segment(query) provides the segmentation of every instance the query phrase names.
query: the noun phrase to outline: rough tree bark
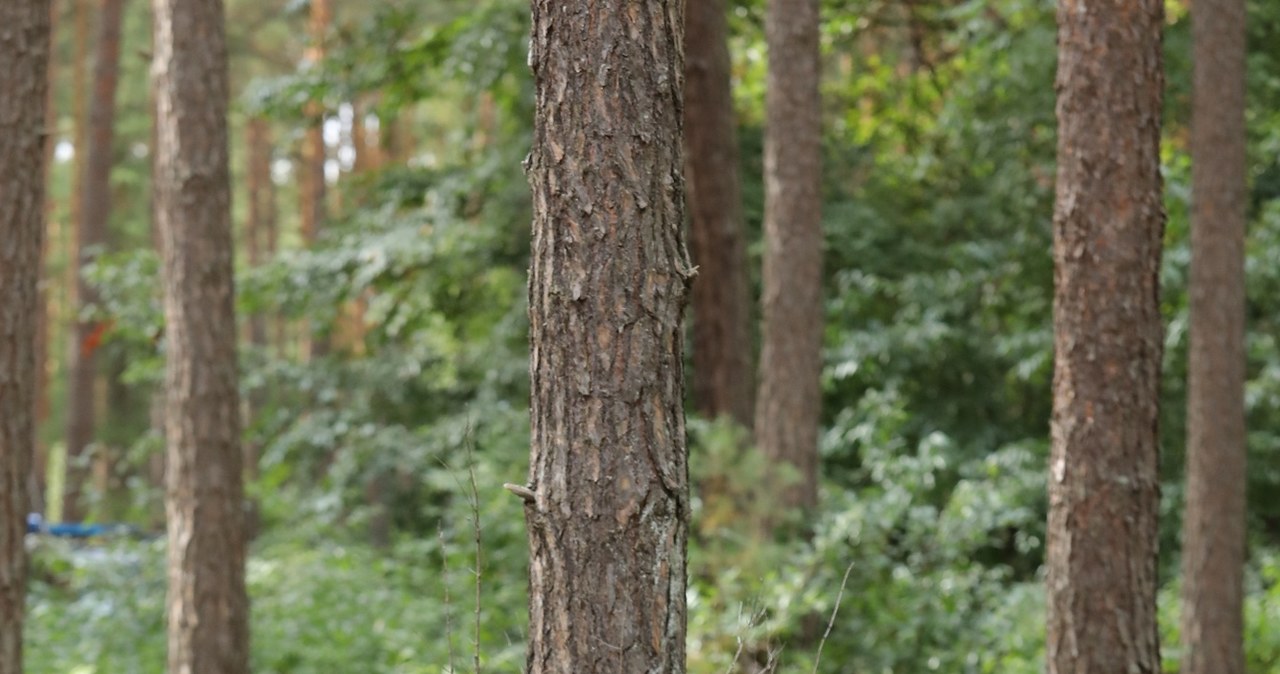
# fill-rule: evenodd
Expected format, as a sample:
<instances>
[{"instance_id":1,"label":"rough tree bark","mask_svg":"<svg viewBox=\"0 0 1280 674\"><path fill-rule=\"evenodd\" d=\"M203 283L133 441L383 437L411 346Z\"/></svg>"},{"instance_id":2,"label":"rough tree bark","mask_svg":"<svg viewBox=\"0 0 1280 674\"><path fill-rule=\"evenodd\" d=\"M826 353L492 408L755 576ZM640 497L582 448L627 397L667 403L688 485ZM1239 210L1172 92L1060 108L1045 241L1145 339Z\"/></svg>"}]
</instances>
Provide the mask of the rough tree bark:
<instances>
[{"instance_id":1,"label":"rough tree bark","mask_svg":"<svg viewBox=\"0 0 1280 674\"><path fill-rule=\"evenodd\" d=\"M1159 156L1162 86L1162 0L1104 0L1086 5L1082 0L1060 0L1058 7L1058 167L1054 221L1055 293L1055 367L1049 490L1047 659L1049 673L1122 672L1153 674L1160 671L1156 615L1158 483L1158 396L1163 334L1159 305L1158 275L1164 221Z\"/></svg>"},{"instance_id":2,"label":"rough tree bark","mask_svg":"<svg viewBox=\"0 0 1280 674\"><path fill-rule=\"evenodd\" d=\"M93 73L93 93L91 97L85 146L85 157L75 261L77 268L85 262L93 249L106 244L111 205L110 178L113 158L117 83L119 75L120 39L124 0L101 0L98 32ZM86 448L93 443L96 423L95 415L96 343L103 326L97 321L81 320L77 314L97 301L96 291L78 272L76 276L77 315L70 354L67 424L67 476L65 483L63 514L66 519L75 520L84 517L83 489L88 473Z\"/></svg>"},{"instance_id":3,"label":"rough tree bark","mask_svg":"<svg viewBox=\"0 0 1280 674\"><path fill-rule=\"evenodd\" d=\"M0 674L20 674L22 670L22 631L26 590L27 560L24 543L26 514L29 506L27 484L35 444L34 407L36 388L36 345L39 271L44 197L43 151L50 31L50 12L47 0L5 0L0 7L0 113Z\"/></svg>"},{"instance_id":4,"label":"rough tree bark","mask_svg":"<svg viewBox=\"0 0 1280 674\"><path fill-rule=\"evenodd\" d=\"M800 480L783 491L783 506L811 508L817 504L817 440L821 408L820 388L822 333L821 128L819 78L819 8L817 0L770 0L765 18L768 55L765 156L765 245L763 271L761 380L755 417L755 438L764 455L774 462L792 464L798 471Z\"/></svg>"},{"instance_id":5,"label":"rough tree bark","mask_svg":"<svg viewBox=\"0 0 1280 674\"><path fill-rule=\"evenodd\" d=\"M166 399L168 563L168 671L189 674L241 674L249 670L248 605L245 588L245 528L236 355L227 118L229 92L222 0L153 0L155 21L153 74L157 92L158 140L155 181L157 223L162 245L166 334Z\"/></svg>"},{"instance_id":6,"label":"rough tree bark","mask_svg":"<svg viewBox=\"0 0 1280 674\"><path fill-rule=\"evenodd\" d=\"M1186 674L1243 674L1243 568L1245 552L1246 479L1245 408L1245 291L1244 250L1246 219L1245 42L1245 0L1196 0L1191 9L1193 40L1193 110L1191 142L1193 188L1188 421L1187 498L1183 527L1183 558L1182 671Z\"/></svg>"},{"instance_id":7,"label":"rough tree bark","mask_svg":"<svg viewBox=\"0 0 1280 674\"><path fill-rule=\"evenodd\" d=\"M690 249L700 277L692 286L693 332L693 394L698 411L709 419L727 415L748 429L752 428L754 381L750 324L750 294L747 272L736 127L730 84L730 61L724 0L686 0L685 10L687 41L684 120L686 151L686 174L690 215Z\"/></svg>"},{"instance_id":8,"label":"rough tree bark","mask_svg":"<svg viewBox=\"0 0 1280 674\"><path fill-rule=\"evenodd\" d=\"M685 668L686 541L689 504L682 389L682 314L692 273L683 238L681 103L683 0L642 0L606 6L589 0L533 0L530 61L535 80L537 117L528 169L534 203L533 250L530 285L532 437L529 489L510 487L523 495L531 549L528 671L532 674L614 672L679 673Z\"/></svg>"}]
</instances>

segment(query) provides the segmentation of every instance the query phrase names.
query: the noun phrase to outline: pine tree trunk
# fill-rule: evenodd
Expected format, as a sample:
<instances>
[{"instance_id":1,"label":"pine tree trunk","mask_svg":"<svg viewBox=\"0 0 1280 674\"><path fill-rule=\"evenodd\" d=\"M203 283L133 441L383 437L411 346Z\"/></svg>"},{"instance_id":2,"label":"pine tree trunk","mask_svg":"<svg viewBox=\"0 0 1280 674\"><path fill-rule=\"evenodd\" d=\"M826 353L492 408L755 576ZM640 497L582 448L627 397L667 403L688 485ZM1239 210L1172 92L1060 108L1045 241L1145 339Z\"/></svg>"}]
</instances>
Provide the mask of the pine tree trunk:
<instances>
[{"instance_id":1,"label":"pine tree trunk","mask_svg":"<svg viewBox=\"0 0 1280 674\"><path fill-rule=\"evenodd\" d=\"M158 99L159 146L156 161L156 211L162 244L166 335L166 399L168 563L168 671L192 674L241 674L249 670L248 604L245 587L245 554L240 411L237 382L227 118L229 94L222 0L154 0L155 58L153 69Z\"/></svg>"},{"instance_id":2,"label":"pine tree trunk","mask_svg":"<svg viewBox=\"0 0 1280 674\"><path fill-rule=\"evenodd\" d=\"M93 74L93 94L91 99L86 140L80 216L75 265L83 265L94 250L106 244L110 211L110 174L112 169L117 85L119 76L120 38L124 0L102 0ZM63 514L69 521L84 517L83 488L88 476L86 448L93 443L96 423L96 400L95 393L96 367L95 348L103 327L99 322L83 320L77 316L71 355L67 425L67 475ZM77 278L77 314L97 301L97 294L79 272Z\"/></svg>"},{"instance_id":3,"label":"pine tree trunk","mask_svg":"<svg viewBox=\"0 0 1280 674\"><path fill-rule=\"evenodd\" d=\"M821 408L820 388L822 335L821 126L819 82L818 0L770 0L765 18L768 53L765 158L765 246L763 272L761 379L756 411L756 441L766 457L778 464L791 464L798 472L799 480L784 491L782 505L809 509L817 504L817 440Z\"/></svg>"},{"instance_id":4,"label":"pine tree trunk","mask_svg":"<svg viewBox=\"0 0 1280 674\"><path fill-rule=\"evenodd\" d=\"M1243 0L1197 0L1192 6L1194 83L1191 144L1193 187L1188 422L1187 497L1183 534L1182 673L1187 674L1243 674L1243 570L1245 551L1246 481L1245 408L1245 292L1244 251L1246 219L1245 44L1245 4Z\"/></svg>"},{"instance_id":5,"label":"pine tree trunk","mask_svg":"<svg viewBox=\"0 0 1280 674\"><path fill-rule=\"evenodd\" d=\"M54 201L50 194L51 173L54 149L58 139L55 103L56 95L55 85L57 78L56 59L51 55L48 61L46 101L44 121L45 136L42 144L43 176L46 196L42 212L42 236L38 271L41 281L38 294L36 353L36 373L35 424L37 429L47 421L50 412L49 377L51 323L47 271L47 263L54 227ZM48 448L40 441L38 432L29 486L29 497L32 512L44 512L44 488L48 463ZM55 45L60 9L59 2L49 2L49 43Z\"/></svg>"},{"instance_id":6,"label":"pine tree trunk","mask_svg":"<svg viewBox=\"0 0 1280 674\"><path fill-rule=\"evenodd\" d=\"M0 4L0 93L0 172L0 674L22 674L22 642L27 570L25 524L29 503L27 487L35 442L34 405L36 398L36 351L39 272L45 185L42 148L47 100L47 67L50 49L50 9L45 0L7 0Z\"/></svg>"},{"instance_id":7,"label":"pine tree trunk","mask_svg":"<svg viewBox=\"0 0 1280 674\"><path fill-rule=\"evenodd\" d=\"M1058 167L1054 221L1055 291L1055 367L1047 549L1048 587L1048 673L1119 672L1154 674L1160 671L1156 610L1159 483L1158 478L1158 397L1163 340L1158 281L1164 220L1159 155L1162 90L1162 0L1106 0L1085 6L1082 0L1061 0L1058 9Z\"/></svg>"},{"instance_id":8,"label":"pine tree trunk","mask_svg":"<svg viewBox=\"0 0 1280 674\"><path fill-rule=\"evenodd\" d=\"M264 117L253 117L246 124L247 201L248 205L244 239L247 249L247 262L251 269L262 265L268 257L267 244L269 223L274 205L271 199L271 165L272 146L269 122ZM249 316L249 343L256 349L265 351L268 346L268 316L259 310ZM258 480L260 447L257 443L246 443L244 448L245 478L250 485ZM254 424L264 406L266 399L265 391L259 388L248 393L247 416L249 424ZM247 504L247 537L255 537L259 527L259 510L257 502Z\"/></svg>"},{"instance_id":9,"label":"pine tree trunk","mask_svg":"<svg viewBox=\"0 0 1280 674\"><path fill-rule=\"evenodd\" d=\"M531 491L525 508L531 548L528 673L536 674L640 672L679 673L685 668L686 541L689 504L682 390L682 315L691 271L683 239L681 101L683 21L681 0L643 0L605 8L587 0L533 0L531 59L536 95L534 146L528 164L534 207L530 303L532 403Z\"/></svg>"},{"instance_id":10,"label":"pine tree trunk","mask_svg":"<svg viewBox=\"0 0 1280 674\"><path fill-rule=\"evenodd\" d=\"M269 212L273 206L270 202L271 164L271 140L269 123L265 118L255 117L246 122L247 203L247 216L245 228L246 257L250 268L256 268L267 260L267 233ZM266 316L259 312L249 316L249 341L253 346L261 348L267 345Z\"/></svg>"},{"instance_id":11,"label":"pine tree trunk","mask_svg":"<svg viewBox=\"0 0 1280 674\"><path fill-rule=\"evenodd\" d=\"M684 121L691 253L700 273L692 288L693 330L693 392L698 411L709 419L727 415L748 429L752 428L754 381L750 324L750 292L748 283L736 127L730 84L730 59L727 42L727 24L724 0L685 1L687 42Z\"/></svg>"}]
</instances>

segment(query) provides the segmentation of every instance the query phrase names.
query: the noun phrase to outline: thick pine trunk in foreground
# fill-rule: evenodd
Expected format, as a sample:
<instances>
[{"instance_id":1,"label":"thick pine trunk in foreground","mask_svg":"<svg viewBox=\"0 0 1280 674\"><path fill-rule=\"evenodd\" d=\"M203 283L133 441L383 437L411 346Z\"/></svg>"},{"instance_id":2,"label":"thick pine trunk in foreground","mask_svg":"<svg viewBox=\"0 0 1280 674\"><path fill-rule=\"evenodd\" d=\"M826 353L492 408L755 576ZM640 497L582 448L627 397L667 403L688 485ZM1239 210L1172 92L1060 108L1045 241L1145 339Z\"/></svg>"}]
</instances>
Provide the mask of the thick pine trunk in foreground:
<instances>
[{"instance_id":1,"label":"thick pine trunk in foreground","mask_svg":"<svg viewBox=\"0 0 1280 674\"><path fill-rule=\"evenodd\" d=\"M1245 408L1245 291L1244 250L1246 219L1245 44L1245 0L1197 0L1192 6L1194 83L1191 146L1193 186L1188 423L1187 498L1183 532L1182 671L1186 674L1243 674L1243 568L1245 552L1246 479Z\"/></svg>"},{"instance_id":2,"label":"thick pine trunk in foreground","mask_svg":"<svg viewBox=\"0 0 1280 674\"><path fill-rule=\"evenodd\" d=\"M1163 337L1158 280L1164 219L1159 154L1162 84L1162 0L1107 0L1086 4L1081 0L1061 0L1058 9L1058 167L1054 221L1055 291L1055 368L1047 550L1048 614L1047 655L1049 673L1120 672L1155 674L1160 668L1156 615L1158 483L1158 396Z\"/></svg>"},{"instance_id":3,"label":"thick pine trunk in foreground","mask_svg":"<svg viewBox=\"0 0 1280 674\"><path fill-rule=\"evenodd\" d=\"M531 492L525 509L531 549L528 673L537 674L642 672L679 674L685 667L686 540L689 505L682 391L682 315L691 271L683 239L681 103L683 21L681 0L643 0L606 6L586 0L533 0L531 62L535 80L537 117L528 168L534 209L530 302L532 403Z\"/></svg>"},{"instance_id":4,"label":"thick pine trunk in foreground","mask_svg":"<svg viewBox=\"0 0 1280 674\"><path fill-rule=\"evenodd\" d=\"M687 38L684 122L691 253L700 273L692 288L693 330L693 395L698 411L709 419L727 415L748 429L752 428L755 383L752 365L751 315L735 117L730 85L730 58L727 42L727 25L724 0L686 0L685 10Z\"/></svg>"},{"instance_id":5,"label":"thick pine trunk in foreground","mask_svg":"<svg viewBox=\"0 0 1280 674\"><path fill-rule=\"evenodd\" d=\"M818 432L821 408L820 388L822 335L821 126L819 80L819 6L817 0L770 0L766 17L768 59L765 155L765 246L763 271L761 380L755 417L756 441L766 457L776 464L791 464L799 473L799 481L783 492L783 505L810 509L817 504Z\"/></svg>"},{"instance_id":6,"label":"thick pine trunk in foreground","mask_svg":"<svg viewBox=\"0 0 1280 674\"><path fill-rule=\"evenodd\" d=\"M94 249L106 245L111 204L110 177L113 160L117 83L119 76L120 46L124 0L102 0L93 71L93 88L88 117L88 132L85 138L85 157L75 262L78 271ZM96 425L96 404L95 387L97 375L95 349L102 327L99 322L80 320L77 316L70 355L70 379L68 383L67 442L67 471L63 515L68 521L84 518L83 490L88 476L86 449L94 440ZM97 294L80 272L76 274L76 309L78 313L97 301Z\"/></svg>"},{"instance_id":7,"label":"thick pine trunk in foreground","mask_svg":"<svg viewBox=\"0 0 1280 674\"><path fill-rule=\"evenodd\" d=\"M240 421L237 380L227 121L228 81L222 0L154 0L155 29L153 73L158 100L158 146L155 207L164 260L166 339L166 397L168 569L168 671L189 674L242 674L249 669L248 605L245 588L245 548Z\"/></svg>"},{"instance_id":8,"label":"thick pine trunk in foreground","mask_svg":"<svg viewBox=\"0 0 1280 674\"><path fill-rule=\"evenodd\" d=\"M35 443L34 408L36 392L36 339L38 327L38 291L44 198L43 135L47 85L46 70L49 59L50 11L45 0L6 0L0 3L0 93L0 171L0 674L20 674L22 670L22 632L28 564L24 545L26 516L29 505L27 486Z\"/></svg>"}]
</instances>

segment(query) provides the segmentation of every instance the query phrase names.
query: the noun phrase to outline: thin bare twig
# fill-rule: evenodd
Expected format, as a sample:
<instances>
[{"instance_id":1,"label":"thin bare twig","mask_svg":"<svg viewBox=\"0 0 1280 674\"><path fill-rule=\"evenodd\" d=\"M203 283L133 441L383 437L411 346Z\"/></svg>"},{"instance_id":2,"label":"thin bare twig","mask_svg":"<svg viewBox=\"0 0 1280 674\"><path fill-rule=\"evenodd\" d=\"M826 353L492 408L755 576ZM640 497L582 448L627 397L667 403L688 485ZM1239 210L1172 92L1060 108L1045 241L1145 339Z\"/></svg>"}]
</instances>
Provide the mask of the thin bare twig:
<instances>
[{"instance_id":1,"label":"thin bare twig","mask_svg":"<svg viewBox=\"0 0 1280 674\"><path fill-rule=\"evenodd\" d=\"M831 615L818 647L812 672L817 674L824 646L828 638L832 631L838 613L847 584L848 579L854 566L854 562L850 562L844 574Z\"/></svg>"},{"instance_id":2,"label":"thin bare twig","mask_svg":"<svg viewBox=\"0 0 1280 674\"><path fill-rule=\"evenodd\" d=\"M440 543L440 552L442 568L442 583L444 590L444 605L446 633L448 646L448 661L450 673L456 671L455 663L453 635L451 603L449 591L449 578L446 542L442 522L438 526L438 536Z\"/></svg>"},{"instance_id":3,"label":"thin bare twig","mask_svg":"<svg viewBox=\"0 0 1280 674\"><path fill-rule=\"evenodd\" d=\"M483 562L479 496L475 471L474 450L474 444L470 434L470 427L468 426L467 452L468 456L468 472L470 484L470 500L475 550L475 604L474 627L474 674L481 674L481 606L482 584L482 568Z\"/></svg>"}]
</instances>

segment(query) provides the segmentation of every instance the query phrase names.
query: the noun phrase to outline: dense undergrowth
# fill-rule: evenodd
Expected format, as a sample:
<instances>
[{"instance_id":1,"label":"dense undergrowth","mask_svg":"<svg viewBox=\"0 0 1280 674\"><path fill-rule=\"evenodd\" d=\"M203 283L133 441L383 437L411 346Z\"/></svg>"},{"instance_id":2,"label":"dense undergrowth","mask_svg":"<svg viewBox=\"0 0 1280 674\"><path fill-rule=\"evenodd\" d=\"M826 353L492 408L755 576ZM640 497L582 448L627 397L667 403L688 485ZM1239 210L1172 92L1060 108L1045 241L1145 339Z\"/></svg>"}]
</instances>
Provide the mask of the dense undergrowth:
<instances>
[{"instance_id":1,"label":"dense undergrowth","mask_svg":"<svg viewBox=\"0 0 1280 674\"><path fill-rule=\"evenodd\" d=\"M1055 145L1053 5L1041 0L940 3L926 11L925 64L912 67L881 1L826 0L826 348L822 506L801 526L811 539L763 540L752 525L772 507L760 488L765 467L731 426L697 418L689 424L694 493L689 593L689 670L698 674L730 671L734 662L774 660L778 672L810 672L822 644L820 672L1017 674L1043 671L1045 468L1052 369L1050 228ZM471 671L477 648L486 671L519 672L523 661L527 551L520 503L499 485L524 479L528 448L525 292L529 214L520 162L528 145L530 102L524 59L524 4L518 0L442 3L427 16L395 3L347 26L330 68L256 83L242 107L292 124L309 97L334 103L366 90L382 92L380 114L418 120L424 159L362 177L342 187L347 205L314 250L288 249L269 264L240 274L241 313L277 315L290 335L311 324L333 337L330 355L304 364L290 348L245 349L242 390L257 406L245 440L259 450L262 473L250 491L260 505L261 531L249 564L255 673ZM1248 671L1280 672L1280 296L1280 62L1260 47L1250 57L1251 220L1248 246L1249 346L1250 557L1247 576ZM163 548L159 539L71 545L38 540L28 628L28 671L37 674L160 673L164 659ZM1178 548L1185 395L1188 157L1189 28L1183 4L1170 1L1166 46L1169 70L1164 153L1167 224L1163 304L1167 327L1162 427L1161 624L1166 671L1177 672ZM152 252L104 255L93 268L130 387L149 393L158 378L160 321ZM732 24L749 231L758 263L762 69L761 2L737 1ZM500 110L492 144L476 147L474 119L456 104L483 95ZM1263 45L1280 33L1280 5L1250 2L1251 45ZM113 513L141 523L155 520L158 493L133 482L131 507ZM135 466L157 450L157 438L141 429L127 439ZM341 313L358 304L365 316L359 337L351 338Z\"/></svg>"}]
</instances>

